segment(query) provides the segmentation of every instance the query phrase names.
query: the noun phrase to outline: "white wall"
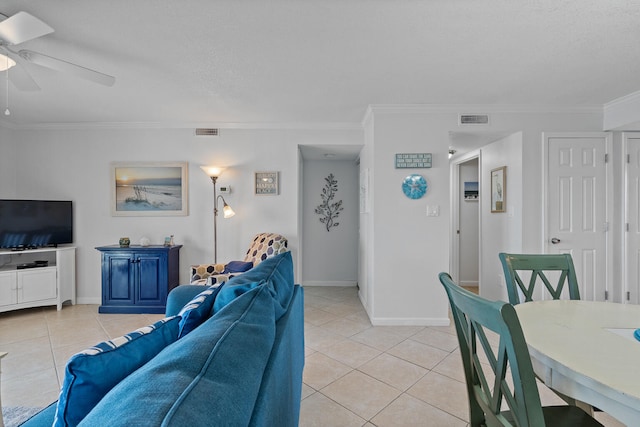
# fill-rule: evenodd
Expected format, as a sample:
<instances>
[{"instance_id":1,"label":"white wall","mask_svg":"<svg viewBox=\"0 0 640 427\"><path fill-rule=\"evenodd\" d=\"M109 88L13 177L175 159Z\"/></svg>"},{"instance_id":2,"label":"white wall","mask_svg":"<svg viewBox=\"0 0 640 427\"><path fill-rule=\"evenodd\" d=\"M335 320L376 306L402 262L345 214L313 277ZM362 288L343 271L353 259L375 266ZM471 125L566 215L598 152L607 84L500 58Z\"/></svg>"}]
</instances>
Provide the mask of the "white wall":
<instances>
[{"instance_id":1,"label":"white wall","mask_svg":"<svg viewBox=\"0 0 640 427\"><path fill-rule=\"evenodd\" d=\"M374 324L448 324L447 305L445 294L437 278L439 272L449 270L449 185L448 132L446 122L452 120L441 114L428 114L393 108L378 107L373 109L373 140L374 152L371 169L372 216L373 226L368 249L373 249L373 257L369 259L373 269L373 304L369 314ZM395 169L395 153L432 153L432 167L428 169ZM406 197L401 188L403 180L412 173L418 173L424 176L428 184L427 194L420 199L413 200ZM439 206L440 215L436 217L426 217L426 205ZM456 122L454 116L450 126Z\"/></svg>"},{"instance_id":2,"label":"white wall","mask_svg":"<svg viewBox=\"0 0 640 427\"><path fill-rule=\"evenodd\" d=\"M479 235L480 231L479 222L479 199L470 201L464 199L464 186L465 182L479 182L479 170L478 157L459 165L459 199L458 203L460 216L459 221L459 284L469 286L477 286L479 282Z\"/></svg>"},{"instance_id":3,"label":"white wall","mask_svg":"<svg viewBox=\"0 0 640 427\"><path fill-rule=\"evenodd\" d=\"M373 207L375 203L375 196L372 189L376 186L373 165L374 143L374 119L373 114L367 114L363 121L364 135L364 146L360 153L360 175L361 197L363 197L363 210L360 210L359 247L359 262L358 279L360 299L370 318L373 311L373 289L375 281L375 271L373 262L375 258Z\"/></svg>"},{"instance_id":4,"label":"white wall","mask_svg":"<svg viewBox=\"0 0 640 427\"><path fill-rule=\"evenodd\" d=\"M16 145L13 142L13 131L11 130L0 127L0 198L16 198L15 194L16 188L15 184L16 174L15 161L14 163Z\"/></svg>"},{"instance_id":5,"label":"white wall","mask_svg":"<svg viewBox=\"0 0 640 427\"><path fill-rule=\"evenodd\" d=\"M164 236L174 234L176 243L182 244L180 281L187 284L189 264L213 261L213 201L211 180L200 170L199 165L214 164L228 166L217 183L231 186L232 193L224 197L237 213L232 219L218 219L218 261L242 259L253 235L263 231L278 232L288 237L294 260L298 258L298 144L361 144L362 134L360 130L221 130L219 137L196 137L192 129L45 129L16 131L12 147L15 151L12 160L16 172L15 195L20 198L49 198L70 199L74 201L75 243L77 247L77 294L79 303L99 303L101 293L100 256L94 247L117 243L119 236L129 236L135 244L143 236L149 237L153 243L162 243ZM180 217L111 217L110 212L110 163L114 161L187 161L189 165L189 215ZM280 196L254 196L253 175L254 171L280 171Z\"/></svg>"},{"instance_id":6,"label":"white wall","mask_svg":"<svg viewBox=\"0 0 640 427\"><path fill-rule=\"evenodd\" d=\"M540 252L542 245L541 203L542 199L542 132L601 131L603 110L595 108L537 108L486 106L372 106L365 120L365 153L361 167L370 167L372 210L368 220L372 222L365 237L361 236L361 242L366 242L366 261L370 266L367 279L370 283L365 307L374 324L448 324L446 296L437 278L438 272L449 270L449 187L448 144L450 132L464 130L456 123L459 113L489 113L490 126L463 128L467 132L520 133L522 162L509 171L510 188L522 187L522 202L511 210L522 222L517 233L518 226L513 219L502 230L495 224L486 225L493 231L499 230L501 234L481 233L483 241L496 242L489 253L482 254L481 292L486 281L490 290L488 298L501 289L498 283L500 267L497 252L520 245L523 252ZM404 152L432 152L434 166L430 169L404 171L394 169L394 154ZM423 173L431 187L426 196L418 201L406 199L400 189L401 180L409 173ZM489 163L481 166L482 171L492 164L501 165L499 155L488 148ZM440 217L427 218L425 211L427 205L440 205ZM506 146L516 146L505 141ZM516 182L521 175L521 184Z\"/></svg>"},{"instance_id":7,"label":"white wall","mask_svg":"<svg viewBox=\"0 0 640 427\"><path fill-rule=\"evenodd\" d=\"M522 133L516 133L486 146L481 149L481 205L482 213L481 236L481 248L480 252L482 261L480 293L483 297L494 300L508 300L502 267L497 254L503 252L522 253L523 239L522 216L523 202ZM506 213L491 213L491 182L490 178L491 170L506 165Z\"/></svg>"},{"instance_id":8,"label":"white wall","mask_svg":"<svg viewBox=\"0 0 640 427\"><path fill-rule=\"evenodd\" d=\"M457 124L458 113L490 113L491 125L484 130L515 133L522 132L522 191L522 251L540 252L541 245L542 132L601 131L603 111L589 108L547 110L482 106L446 107L418 106L373 106L364 121L362 130L258 130L222 129L218 138L195 137L192 129L60 129L10 130L13 153L11 163L15 170L15 198L69 198L75 201L79 302L100 302L100 256L93 247L117 242L119 236L128 235L135 242L144 234L159 244L165 235L174 234L177 242L185 245L181 254L181 282L186 283L188 264L212 260L212 213L213 207L211 182L197 166L215 163L230 167L218 181L234 190L226 199L238 214L232 219L219 221L219 259L235 259L242 257L249 241L255 233L267 230L281 233L289 237L294 258L298 264L299 230L298 214L300 202L298 145L344 144L365 146L361 154L361 168L369 169L369 213L360 214L360 244L362 261L358 280L361 285L360 296L373 322L379 324L444 324L448 322L446 297L436 274L449 269L449 172L448 151L449 131L461 131ZM180 161L189 161L190 215L186 217L150 218L110 217L109 164L113 161ZM280 170L281 196L253 196L253 171ZM433 168L407 171L394 169L394 155L401 152L432 152ZM418 200L410 200L401 192L401 181L412 172L424 173L430 187L426 196ZM500 268L496 253L483 255L483 271L490 265ZM440 217L426 217L426 204L440 206ZM486 280L496 280L495 273ZM4 137L0 146L6 149Z\"/></svg>"},{"instance_id":9,"label":"white wall","mask_svg":"<svg viewBox=\"0 0 640 427\"><path fill-rule=\"evenodd\" d=\"M304 241L302 245L302 285L356 286L358 277L358 229L359 213L358 168L354 161L309 160L304 162L303 170L303 231ZM326 184L325 179L331 172L338 183L338 190L332 203L342 200L343 210L337 219L338 225L327 232L325 225L319 221L320 215L315 213L315 208L323 202L320 196Z\"/></svg>"}]
</instances>

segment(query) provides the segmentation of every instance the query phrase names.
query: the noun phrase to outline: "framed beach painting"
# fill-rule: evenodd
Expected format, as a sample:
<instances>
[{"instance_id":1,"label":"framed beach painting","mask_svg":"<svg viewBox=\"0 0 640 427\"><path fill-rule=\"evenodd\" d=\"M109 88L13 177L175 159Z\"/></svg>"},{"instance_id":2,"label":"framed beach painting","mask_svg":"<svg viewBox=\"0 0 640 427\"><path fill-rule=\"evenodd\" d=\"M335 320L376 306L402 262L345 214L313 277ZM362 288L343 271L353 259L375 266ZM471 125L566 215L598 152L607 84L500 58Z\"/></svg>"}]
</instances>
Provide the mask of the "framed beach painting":
<instances>
[{"instance_id":1,"label":"framed beach painting","mask_svg":"<svg viewBox=\"0 0 640 427\"><path fill-rule=\"evenodd\" d=\"M111 212L113 216L188 216L188 162L119 162L111 165Z\"/></svg>"}]
</instances>

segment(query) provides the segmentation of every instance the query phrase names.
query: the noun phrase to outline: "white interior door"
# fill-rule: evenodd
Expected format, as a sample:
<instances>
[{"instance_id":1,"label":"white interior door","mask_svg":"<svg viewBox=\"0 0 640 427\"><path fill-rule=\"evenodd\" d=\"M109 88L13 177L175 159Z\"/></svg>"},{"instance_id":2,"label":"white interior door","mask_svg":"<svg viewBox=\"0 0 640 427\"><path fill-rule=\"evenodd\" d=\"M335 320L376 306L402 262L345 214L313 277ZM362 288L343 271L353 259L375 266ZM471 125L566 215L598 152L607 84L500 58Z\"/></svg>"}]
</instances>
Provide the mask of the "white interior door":
<instances>
[{"instance_id":1,"label":"white interior door","mask_svg":"<svg viewBox=\"0 0 640 427\"><path fill-rule=\"evenodd\" d=\"M580 288L581 298L585 300L605 300L607 287L607 264L608 200L608 175L605 157L610 142L607 134L598 133L593 135L578 134L574 135L546 136L547 162L547 176L546 221L547 226L546 249L547 253L568 253L572 255Z\"/></svg>"},{"instance_id":2,"label":"white interior door","mask_svg":"<svg viewBox=\"0 0 640 427\"><path fill-rule=\"evenodd\" d=\"M625 134L625 140L627 153L626 182L626 217L627 229L625 234L626 246L625 264L626 266L626 289L627 295L623 296L623 300L636 304L640 303L640 199L640 134Z\"/></svg>"}]
</instances>

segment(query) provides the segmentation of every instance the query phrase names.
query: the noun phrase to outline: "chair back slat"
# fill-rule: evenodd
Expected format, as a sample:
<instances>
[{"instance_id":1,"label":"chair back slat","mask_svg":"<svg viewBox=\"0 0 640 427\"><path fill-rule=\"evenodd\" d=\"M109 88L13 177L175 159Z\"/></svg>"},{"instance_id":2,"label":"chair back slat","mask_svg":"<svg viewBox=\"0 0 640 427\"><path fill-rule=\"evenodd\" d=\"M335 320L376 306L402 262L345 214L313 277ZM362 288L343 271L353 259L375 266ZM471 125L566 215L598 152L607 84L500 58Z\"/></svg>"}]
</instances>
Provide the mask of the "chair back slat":
<instances>
[{"instance_id":1,"label":"chair back slat","mask_svg":"<svg viewBox=\"0 0 640 427\"><path fill-rule=\"evenodd\" d=\"M513 306L505 302L491 302L469 292L455 284L447 273L441 273L439 278L447 293L457 334L465 375L469 400L471 426L511 426L514 420L516 425L524 427L545 426L543 414L534 373L528 350L517 315ZM509 408L510 419L506 418L501 410L505 406ZM481 362L480 351L484 353L489 363Z\"/></svg>"},{"instance_id":2,"label":"chair back slat","mask_svg":"<svg viewBox=\"0 0 640 427\"><path fill-rule=\"evenodd\" d=\"M514 254L500 253L499 257L502 264L510 303L514 305L523 302L533 301L537 283L541 282L553 299L560 299L566 284L569 291L569 299L580 300L579 288L573 262L570 254ZM529 272L530 276L526 286L522 276L523 272ZM560 277L554 281L549 278L552 273ZM524 300L519 297L521 292Z\"/></svg>"}]
</instances>

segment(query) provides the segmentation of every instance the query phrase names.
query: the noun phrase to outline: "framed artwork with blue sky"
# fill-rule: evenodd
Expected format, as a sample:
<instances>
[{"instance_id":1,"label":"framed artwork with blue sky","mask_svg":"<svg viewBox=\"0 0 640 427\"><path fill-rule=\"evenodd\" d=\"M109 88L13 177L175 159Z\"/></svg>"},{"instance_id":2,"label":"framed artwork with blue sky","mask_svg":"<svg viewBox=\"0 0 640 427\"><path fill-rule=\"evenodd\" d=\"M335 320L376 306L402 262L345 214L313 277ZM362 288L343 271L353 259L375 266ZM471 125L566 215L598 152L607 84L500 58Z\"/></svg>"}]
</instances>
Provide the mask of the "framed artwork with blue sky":
<instances>
[{"instance_id":1,"label":"framed artwork with blue sky","mask_svg":"<svg viewBox=\"0 0 640 427\"><path fill-rule=\"evenodd\" d=\"M138 162L132 163L118 162L111 165L111 215L116 216L188 216L188 162Z\"/></svg>"}]
</instances>

